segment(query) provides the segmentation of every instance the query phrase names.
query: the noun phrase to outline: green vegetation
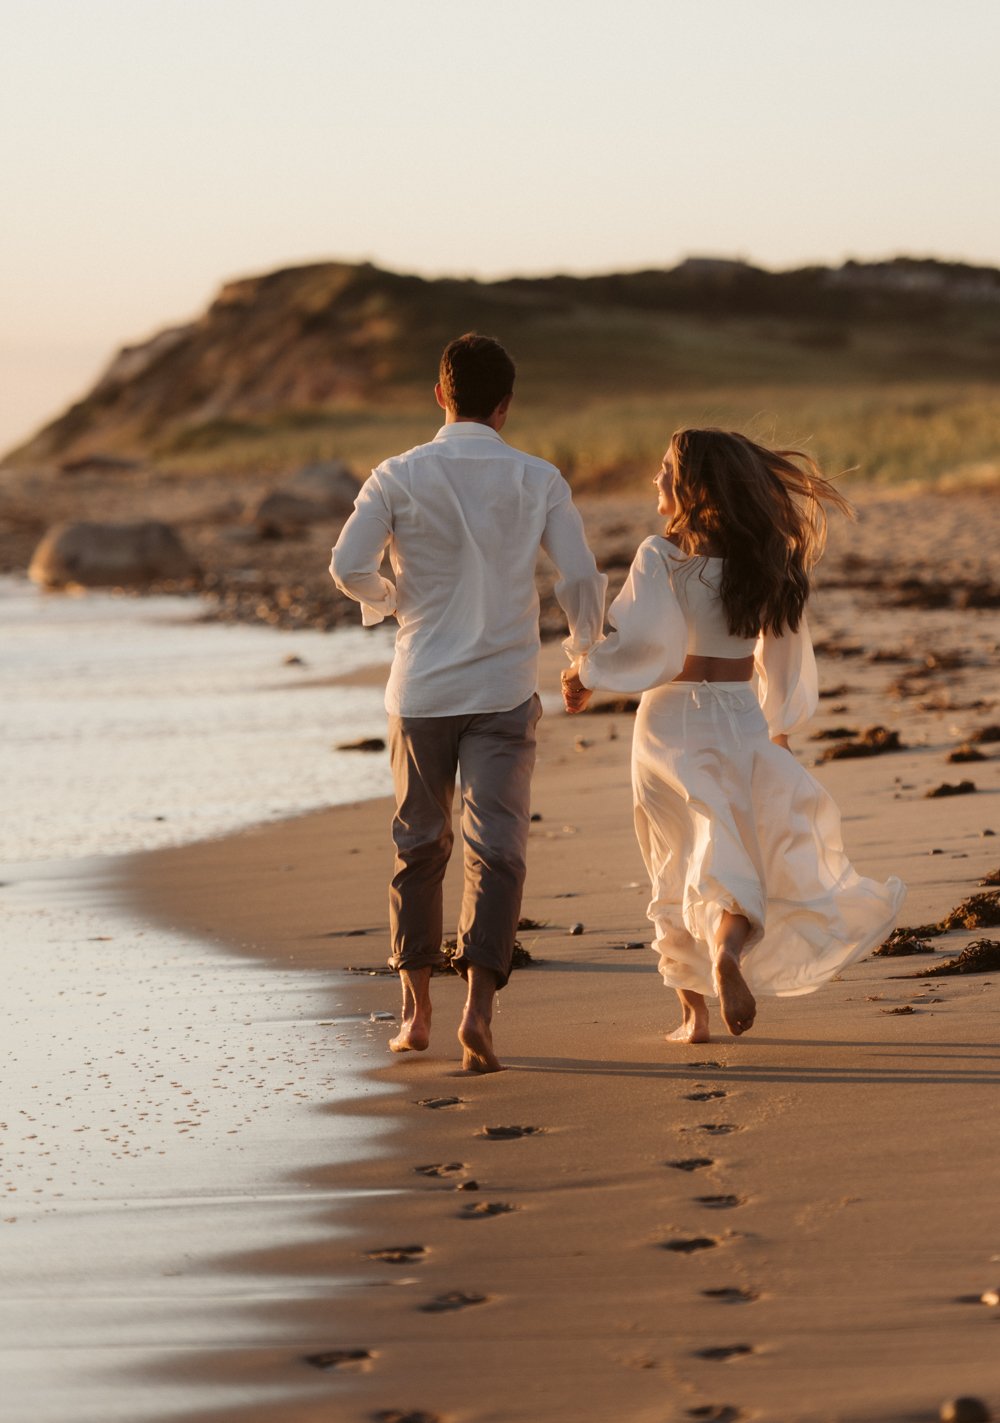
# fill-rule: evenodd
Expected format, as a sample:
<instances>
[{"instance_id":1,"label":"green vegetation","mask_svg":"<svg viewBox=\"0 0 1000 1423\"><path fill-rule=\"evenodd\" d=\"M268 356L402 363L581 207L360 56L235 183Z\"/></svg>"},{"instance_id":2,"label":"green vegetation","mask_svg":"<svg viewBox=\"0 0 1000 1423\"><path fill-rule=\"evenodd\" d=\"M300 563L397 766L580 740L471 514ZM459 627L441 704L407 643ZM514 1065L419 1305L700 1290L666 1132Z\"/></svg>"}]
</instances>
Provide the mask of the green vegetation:
<instances>
[{"instance_id":1,"label":"green vegetation","mask_svg":"<svg viewBox=\"0 0 1000 1423\"><path fill-rule=\"evenodd\" d=\"M910 385L718 389L591 400L582 406L567 392L565 403L549 404L531 398L527 375L504 435L511 441L557 464L578 489L594 491L632 487L655 473L672 430L682 425L714 425L740 430L765 443L807 450L830 473L882 484L957 487L1000 482L1000 385ZM363 473L387 456L431 437L440 420L429 387L425 401L398 409L370 408L303 419L289 418L239 431L198 429L196 440L185 436L156 452L158 462L180 471L281 473L306 464L336 457L345 459Z\"/></svg>"}]
</instances>

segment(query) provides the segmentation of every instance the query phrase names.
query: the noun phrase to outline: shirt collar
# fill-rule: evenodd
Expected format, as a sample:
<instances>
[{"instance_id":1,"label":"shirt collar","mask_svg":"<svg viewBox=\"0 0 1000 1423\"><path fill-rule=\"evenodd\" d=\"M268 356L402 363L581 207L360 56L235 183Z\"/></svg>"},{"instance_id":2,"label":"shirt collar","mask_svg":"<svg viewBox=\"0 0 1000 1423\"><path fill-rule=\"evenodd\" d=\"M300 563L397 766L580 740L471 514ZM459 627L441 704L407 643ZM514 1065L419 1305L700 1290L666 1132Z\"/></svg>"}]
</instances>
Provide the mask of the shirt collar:
<instances>
[{"instance_id":1,"label":"shirt collar","mask_svg":"<svg viewBox=\"0 0 1000 1423\"><path fill-rule=\"evenodd\" d=\"M437 441L471 437L482 438L491 438L504 443L499 433L490 426L472 421L456 421L441 427L434 438Z\"/></svg>"}]
</instances>

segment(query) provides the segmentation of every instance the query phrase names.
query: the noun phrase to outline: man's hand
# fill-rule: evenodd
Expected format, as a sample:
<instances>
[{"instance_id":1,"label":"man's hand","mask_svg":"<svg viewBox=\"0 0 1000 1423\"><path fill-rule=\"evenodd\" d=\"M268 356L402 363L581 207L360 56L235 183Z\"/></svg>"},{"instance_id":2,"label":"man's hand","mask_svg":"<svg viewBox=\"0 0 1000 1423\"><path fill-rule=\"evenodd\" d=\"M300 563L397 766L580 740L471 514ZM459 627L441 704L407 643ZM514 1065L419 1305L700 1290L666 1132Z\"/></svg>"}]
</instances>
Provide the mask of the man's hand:
<instances>
[{"instance_id":1,"label":"man's hand","mask_svg":"<svg viewBox=\"0 0 1000 1423\"><path fill-rule=\"evenodd\" d=\"M575 669L566 669L561 674L561 684L565 708L568 714L574 714L584 711L592 696L592 690L587 688L580 680Z\"/></svg>"}]
</instances>

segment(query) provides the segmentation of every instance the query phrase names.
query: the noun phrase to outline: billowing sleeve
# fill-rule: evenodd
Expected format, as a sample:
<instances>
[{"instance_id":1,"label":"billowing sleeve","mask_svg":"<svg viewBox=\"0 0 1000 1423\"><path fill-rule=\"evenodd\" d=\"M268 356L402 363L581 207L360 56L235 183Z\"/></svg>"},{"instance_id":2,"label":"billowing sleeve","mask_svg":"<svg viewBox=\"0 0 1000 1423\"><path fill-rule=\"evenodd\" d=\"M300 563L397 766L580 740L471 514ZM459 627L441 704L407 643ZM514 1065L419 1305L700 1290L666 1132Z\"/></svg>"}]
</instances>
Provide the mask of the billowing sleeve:
<instances>
[{"instance_id":1,"label":"billowing sleeve","mask_svg":"<svg viewBox=\"0 0 1000 1423\"><path fill-rule=\"evenodd\" d=\"M651 540L646 540L639 548L624 586L607 613L613 631L580 659L577 672L585 687L620 692L641 692L673 680L682 669L685 660L687 640L686 620L676 597L666 564Z\"/></svg>"},{"instance_id":2,"label":"billowing sleeve","mask_svg":"<svg viewBox=\"0 0 1000 1423\"><path fill-rule=\"evenodd\" d=\"M362 623L367 627L381 622L396 610L396 588L378 573L385 548L392 534L392 516L388 502L379 482L377 472L373 472L358 494L353 512L345 524L332 554L330 572L339 590L362 605Z\"/></svg>"},{"instance_id":3,"label":"billowing sleeve","mask_svg":"<svg viewBox=\"0 0 1000 1423\"><path fill-rule=\"evenodd\" d=\"M573 657L590 649L602 636L607 578L597 570L595 559L587 544L581 517L573 502L567 482L558 476L552 489L541 545L556 567L560 577L554 588L556 598L566 614L570 637L563 644Z\"/></svg>"},{"instance_id":4,"label":"billowing sleeve","mask_svg":"<svg viewBox=\"0 0 1000 1423\"><path fill-rule=\"evenodd\" d=\"M758 697L771 736L792 733L804 725L815 712L818 702L818 677L813 647L804 613L798 630L778 636L763 633L759 636L754 653Z\"/></svg>"}]
</instances>

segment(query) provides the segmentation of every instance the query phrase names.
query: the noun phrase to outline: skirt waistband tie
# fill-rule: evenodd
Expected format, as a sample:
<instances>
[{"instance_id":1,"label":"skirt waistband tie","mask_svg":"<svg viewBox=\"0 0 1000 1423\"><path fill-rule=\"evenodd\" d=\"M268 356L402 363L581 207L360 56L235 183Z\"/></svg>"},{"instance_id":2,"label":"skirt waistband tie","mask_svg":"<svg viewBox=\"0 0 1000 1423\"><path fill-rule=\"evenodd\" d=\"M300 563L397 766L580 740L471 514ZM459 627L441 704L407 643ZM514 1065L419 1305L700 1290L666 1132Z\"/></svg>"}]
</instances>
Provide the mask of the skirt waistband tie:
<instances>
[{"instance_id":1,"label":"skirt waistband tie","mask_svg":"<svg viewBox=\"0 0 1000 1423\"><path fill-rule=\"evenodd\" d=\"M719 707L725 716L738 749L742 749L743 742L736 714L743 706L741 699L733 692L711 681L705 680L691 686L691 693L696 707L701 711L705 704L705 699Z\"/></svg>"}]
</instances>

